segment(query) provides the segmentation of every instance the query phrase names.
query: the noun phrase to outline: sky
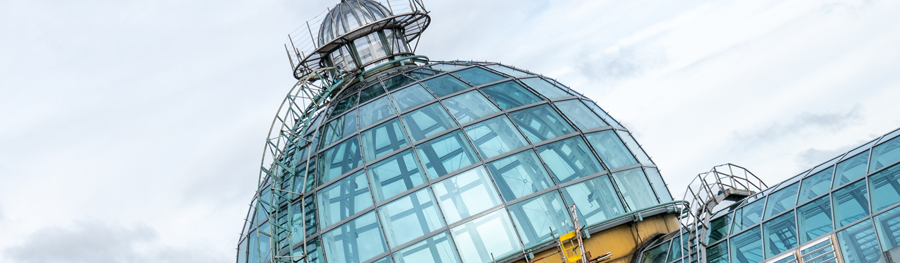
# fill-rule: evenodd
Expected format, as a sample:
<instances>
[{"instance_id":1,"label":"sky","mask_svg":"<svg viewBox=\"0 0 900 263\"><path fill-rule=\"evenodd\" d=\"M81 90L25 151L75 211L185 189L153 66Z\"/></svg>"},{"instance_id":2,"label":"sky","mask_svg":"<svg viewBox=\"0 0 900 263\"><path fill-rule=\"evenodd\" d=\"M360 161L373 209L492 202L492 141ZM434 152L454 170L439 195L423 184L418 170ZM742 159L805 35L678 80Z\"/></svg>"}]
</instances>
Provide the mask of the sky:
<instances>
[{"instance_id":1,"label":"sky","mask_svg":"<svg viewBox=\"0 0 900 263\"><path fill-rule=\"evenodd\" d=\"M259 1L77 1L0 0L0 214L0 262L233 262L237 240L252 196L268 129L282 99L295 82L283 46L288 34L338 1L263 0ZM674 195L681 197L686 184L696 175L724 162L742 165L771 185L900 127L900 26L900 2L881 0L769 0L747 1L691 0L653 1L599 1L425 0L432 22L418 44L417 53L435 60L470 60L499 62L552 77L587 95L629 129L656 163Z\"/></svg>"}]
</instances>

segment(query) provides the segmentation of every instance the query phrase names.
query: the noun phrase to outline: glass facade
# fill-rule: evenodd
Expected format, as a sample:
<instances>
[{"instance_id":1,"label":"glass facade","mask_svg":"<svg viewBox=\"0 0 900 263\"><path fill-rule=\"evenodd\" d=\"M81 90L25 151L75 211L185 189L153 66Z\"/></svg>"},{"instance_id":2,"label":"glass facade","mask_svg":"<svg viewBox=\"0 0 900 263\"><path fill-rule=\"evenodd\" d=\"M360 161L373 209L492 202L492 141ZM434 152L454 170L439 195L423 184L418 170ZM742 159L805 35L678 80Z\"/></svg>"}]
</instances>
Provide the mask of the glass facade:
<instances>
[{"instance_id":1,"label":"glass facade","mask_svg":"<svg viewBox=\"0 0 900 263\"><path fill-rule=\"evenodd\" d=\"M271 198L259 201L242 239L241 262L264 263L273 252L280 256L307 255L306 262L486 262L522 253L554 242L554 237L574 230L569 208L575 204L582 225L597 225L623 215L671 202L672 198L658 170L628 132L591 101L555 81L502 65L459 62L420 65L375 75L347 88L333 99L311 125L300 132L308 142L292 146L283 158L292 160L278 170L280 176L290 177L277 186L272 183L263 184L261 196L273 196L271 189L291 189L289 198ZM268 222L274 215L265 214L275 206L283 207L287 216L276 224ZM280 227L289 226L290 237L279 243L272 238L288 232ZM275 250L269 243L285 244Z\"/></svg>"}]
</instances>

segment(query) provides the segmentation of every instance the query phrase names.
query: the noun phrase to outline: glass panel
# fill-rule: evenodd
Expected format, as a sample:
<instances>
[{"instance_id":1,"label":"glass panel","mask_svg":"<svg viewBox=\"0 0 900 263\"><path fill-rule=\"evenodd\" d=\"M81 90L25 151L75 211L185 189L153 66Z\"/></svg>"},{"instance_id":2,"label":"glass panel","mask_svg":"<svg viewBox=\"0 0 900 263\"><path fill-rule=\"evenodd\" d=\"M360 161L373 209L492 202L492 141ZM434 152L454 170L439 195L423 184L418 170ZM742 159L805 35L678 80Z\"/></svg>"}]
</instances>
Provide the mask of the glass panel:
<instances>
[{"instance_id":1,"label":"glass panel","mask_svg":"<svg viewBox=\"0 0 900 263\"><path fill-rule=\"evenodd\" d=\"M898 137L877 146L873 149L871 159L868 170L870 173L885 166L892 164L900 160L900 137Z\"/></svg>"},{"instance_id":2,"label":"glass panel","mask_svg":"<svg viewBox=\"0 0 900 263\"><path fill-rule=\"evenodd\" d=\"M407 137L400 124L399 119L394 119L366 131L361 134L364 156L367 161L371 161L377 158L391 153L409 144Z\"/></svg>"},{"instance_id":3,"label":"glass panel","mask_svg":"<svg viewBox=\"0 0 900 263\"><path fill-rule=\"evenodd\" d=\"M248 249L248 239L243 239L240 243L238 247L238 251L237 262L240 263L246 263L247 261L248 255L247 257Z\"/></svg>"},{"instance_id":4,"label":"glass panel","mask_svg":"<svg viewBox=\"0 0 900 263\"><path fill-rule=\"evenodd\" d=\"M320 142L319 149L325 148L335 142L353 133L357 130L357 119L356 112L355 110L331 121L323 127L324 133L322 133L322 137Z\"/></svg>"},{"instance_id":5,"label":"glass panel","mask_svg":"<svg viewBox=\"0 0 900 263\"><path fill-rule=\"evenodd\" d=\"M629 170L613 173L613 177L617 186L631 211L636 211L658 204L658 202L641 168L635 168Z\"/></svg>"},{"instance_id":6,"label":"glass panel","mask_svg":"<svg viewBox=\"0 0 900 263\"><path fill-rule=\"evenodd\" d=\"M835 179L834 180L833 189L837 188L865 175L866 173L866 169L869 152L868 150L864 152L840 162L836 167Z\"/></svg>"},{"instance_id":7,"label":"glass panel","mask_svg":"<svg viewBox=\"0 0 900 263\"><path fill-rule=\"evenodd\" d=\"M795 226L795 218L793 212L789 212L776 218L766 222L763 225L765 242L766 256L768 258L794 248L798 245L797 240L797 230Z\"/></svg>"},{"instance_id":8,"label":"glass panel","mask_svg":"<svg viewBox=\"0 0 900 263\"><path fill-rule=\"evenodd\" d=\"M608 176L605 175L600 177L592 179L570 186L563 188L563 193L568 204L575 204L579 219L583 221L586 225L592 225L617 216L624 214L624 209L612 185L609 180Z\"/></svg>"},{"instance_id":9,"label":"glass panel","mask_svg":"<svg viewBox=\"0 0 900 263\"><path fill-rule=\"evenodd\" d=\"M363 104L381 95L386 93L384 89L380 84L381 83L376 82L375 84L361 91L360 94L359 104Z\"/></svg>"},{"instance_id":10,"label":"glass panel","mask_svg":"<svg viewBox=\"0 0 900 263\"><path fill-rule=\"evenodd\" d=\"M481 89L489 98L497 103L501 108L506 110L534 103L542 100L516 82L511 81L501 83L482 88Z\"/></svg>"},{"instance_id":11,"label":"glass panel","mask_svg":"<svg viewBox=\"0 0 900 263\"><path fill-rule=\"evenodd\" d=\"M735 236L730 239L731 245L731 262L736 263L738 262L743 263L752 263L761 262L763 259L762 242L760 242L760 227L755 227Z\"/></svg>"},{"instance_id":12,"label":"glass panel","mask_svg":"<svg viewBox=\"0 0 900 263\"><path fill-rule=\"evenodd\" d=\"M456 70L468 67L466 66L451 64L434 64L430 66L434 69L447 72Z\"/></svg>"},{"instance_id":13,"label":"glass panel","mask_svg":"<svg viewBox=\"0 0 900 263\"><path fill-rule=\"evenodd\" d=\"M317 192L318 207L319 219L321 223L320 228L326 228L365 209L373 205L372 198L367 181L364 169L329 186Z\"/></svg>"},{"instance_id":14,"label":"glass panel","mask_svg":"<svg viewBox=\"0 0 900 263\"><path fill-rule=\"evenodd\" d=\"M609 169L613 169L633 164L637 164L637 162L616 134L614 130L605 130L607 131L598 132L584 135L591 144L591 145Z\"/></svg>"},{"instance_id":15,"label":"glass panel","mask_svg":"<svg viewBox=\"0 0 900 263\"><path fill-rule=\"evenodd\" d=\"M798 204L805 202L814 198L829 191L833 172L833 167L830 167L804 179L803 179L798 200Z\"/></svg>"},{"instance_id":16,"label":"glass panel","mask_svg":"<svg viewBox=\"0 0 900 263\"><path fill-rule=\"evenodd\" d=\"M390 256L386 256L382 258L374 261L371 263L393 263L393 262Z\"/></svg>"},{"instance_id":17,"label":"glass panel","mask_svg":"<svg viewBox=\"0 0 900 263\"><path fill-rule=\"evenodd\" d=\"M353 41L356 48L357 53L360 59L360 64L366 64L375 60L387 56L386 51L381 41L381 38L377 32L373 32L363 37L358 38Z\"/></svg>"},{"instance_id":18,"label":"glass panel","mask_svg":"<svg viewBox=\"0 0 900 263\"><path fill-rule=\"evenodd\" d=\"M889 210L889 211L875 217L874 221L876 229L880 238L883 251L887 251L893 248L900 246L900 207Z\"/></svg>"},{"instance_id":19,"label":"glass panel","mask_svg":"<svg viewBox=\"0 0 900 263\"><path fill-rule=\"evenodd\" d=\"M729 263L727 242L721 242L717 244L712 246L706 249L707 263Z\"/></svg>"},{"instance_id":20,"label":"glass panel","mask_svg":"<svg viewBox=\"0 0 900 263\"><path fill-rule=\"evenodd\" d=\"M878 198L872 198L872 203L873 211L878 211L891 206L900 202L900 165L895 165L887 169L882 170L877 173L870 176L869 179L869 186L873 196Z\"/></svg>"},{"instance_id":21,"label":"glass panel","mask_svg":"<svg viewBox=\"0 0 900 263\"><path fill-rule=\"evenodd\" d=\"M361 130L379 121L392 116L396 114L395 110L391 104L390 98L386 96L378 99L368 104L363 105L359 109L359 123Z\"/></svg>"},{"instance_id":22,"label":"glass panel","mask_svg":"<svg viewBox=\"0 0 900 263\"><path fill-rule=\"evenodd\" d=\"M439 77L438 77L422 82L426 87L439 97L441 97L461 91L470 88L470 86L463 82L449 75L444 75Z\"/></svg>"},{"instance_id":23,"label":"glass panel","mask_svg":"<svg viewBox=\"0 0 900 263\"><path fill-rule=\"evenodd\" d=\"M330 181L362 165L362 159L359 145L358 138L354 137L347 140L324 152L319 155L319 183L320 185Z\"/></svg>"},{"instance_id":24,"label":"glass panel","mask_svg":"<svg viewBox=\"0 0 900 263\"><path fill-rule=\"evenodd\" d=\"M403 111L433 100L434 96L428 93L421 85L417 84L401 90L391 93L391 97L399 110Z\"/></svg>"},{"instance_id":25,"label":"glass panel","mask_svg":"<svg viewBox=\"0 0 900 263\"><path fill-rule=\"evenodd\" d=\"M474 169L461 173L450 178L436 183L432 185L441 209L448 224L451 224L479 213L496 206L502 203L487 174L483 167L476 167Z\"/></svg>"},{"instance_id":26,"label":"glass panel","mask_svg":"<svg viewBox=\"0 0 900 263\"><path fill-rule=\"evenodd\" d=\"M765 201L765 199L763 198L752 203L742 208L737 210L735 213L734 223L732 225L731 233L734 234L741 230L759 223L762 215Z\"/></svg>"},{"instance_id":27,"label":"glass panel","mask_svg":"<svg viewBox=\"0 0 900 263\"><path fill-rule=\"evenodd\" d=\"M530 74L514 69L502 65L496 64L495 65L491 65L487 66L489 68L505 74L508 75L515 77L523 77L530 76Z\"/></svg>"},{"instance_id":28,"label":"glass panel","mask_svg":"<svg viewBox=\"0 0 900 263\"><path fill-rule=\"evenodd\" d=\"M322 235L326 258L329 263L345 262L360 263L388 250L387 249L377 219L375 211L368 213L338 227Z\"/></svg>"},{"instance_id":29,"label":"glass panel","mask_svg":"<svg viewBox=\"0 0 900 263\"><path fill-rule=\"evenodd\" d=\"M497 117L466 127L465 130L468 136L472 141L476 148L484 159L490 158L510 151L528 145L528 143L504 114Z\"/></svg>"},{"instance_id":30,"label":"glass panel","mask_svg":"<svg viewBox=\"0 0 900 263\"><path fill-rule=\"evenodd\" d=\"M297 202L291 206L291 223L289 227L291 228L291 245L302 243L305 237L304 233L303 224L302 202Z\"/></svg>"},{"instance_id":31,"label":"glass panel","mask_svg":"<svg viewBox=\"0 0 900 263\"><path fill-rule=\"evenodd\" d=\"M307 263L324 263L324 257L322 253L322 246L319 238L315 238L307 243L306 247Z\"/></svg>"},{"instance_id":32,"label":"glass panel","mask_svg":"<svg viewBox=\"0 0 900 263\"><path fill-rule=\"evenodd\" d=\"M731 222L731 218L732 214L728 213L721 217L715 219L710 222L710 228L708 231L707 244L713 243L724 238L728 235L729 225Z\"/></svg>"},{"instance_id":33,"label":"glass panel","mask_svg":"<svg viewBox=\"0 0 900 263\"><path fill-rule=\"evenodd\" d=\"M627 131L617 130L616 131L622 139L625 144L631 151L640 163L647 165L653 165L653 163L646 154Z\"/></svg>"},{"instance_id":34,"label":"glass panel","mask_svg":"<svg viewBox=\"0 0 900 263\"><path fill-rule=\"evenodd\" d=\"M522 130L530 141L534 143L554 138L563 135L571 133L575 131L559 114L548 105L541 105L510 113L510 115Z\"/></svg>"},{"instance_id":35,"label":"glass panel","mask_svg":"<svg viewBox=\"0 0 900 263\"><path fill-rule=\"evenodd\" d=\"M765 220L771 217L794 207L796 203L797 193L799 186L798 182L794 184L789 186L788 186L777 191L769 195L769 200L767 203L765 213Z\"/></svg>"},{"instance_id":36,"label":"glass panel","mask_svg":"<svg viewBox=\"0 0 900 263\"><path fill-rule=\"evenodd\" d=\"M848 224L867 216L869 213L868 197L866 189L866 181L862 180L841 189L834 191L832 195L834 207L835 224L837 228Z\"/></svg>"},{"instance_id":37,"label":"glass panel","mask_svg":"<svg viewBox=\"0 0 900 263\"><path fill-rule=\"evenodd\" d=\"M871 221L867 220L850 227L837 233L838 240L840 245L842 255L845 263L873 263L882 261L882 254L879 248L879 244L874 230Z\"/></svg>"},{"instance_id":38,"label":"glass panel","mask_svg":"<svg viewBox=\"0 0 900 263\"><path fill-rule=\"evenodd\" d=\"M682 251L680 237L676 237L672 239L672 240L670 252L668 253L668 257L667 262L670 262L678 259L682 257L681 249Z\"/></svg>"},{"instance_id":39,"label":"glass panel","mask_svg":"<svg viewBox=\"0 0 900 263\"><path fill-rule=\"evenodd\" d=\"M465 80L473 85L478 86L489 83L497 81L504 79L504 77L488 71L477 67L473 67L468 69L462 70L452 73L453 74L460 77L461 79Z\"/></svg>"},{"instance_id":40,"label":"glass panel","mask_svg":"<svg viewBox=\"0 0 900 263\"><path fill-rule=\"evenodd\" d=\"M831 204L831 200L828 196L824 196L797 209L798 225L799 229L800 243L804 243L812 240L830 232L833 230Z\"/></svg>"},{"instance_id":41,"label":"glass panel","mask_svg":"<svg viewBox=\"0 0 900 263\"><path fill-rule=\"evenodd\" d=\"M432 194L430 188L425 188L406 196L405 196L379 208L379 213L386 233L388 244L393 247L406 243L444 226L444 223L438 211Z\"/></svg>"},{"instance_id":42,"label":"glass panel","mask_svg":"<svg viewBox=\"0 0 900 263\"><path fill-rule=\"evenodd\" d=\"M309 163L307 166L307 171L306 176L309 178L305 182L305 192L312 191L318 185L317 182L318 181L316 177L318 173L317 172L317 158L314 157L309 159Z\"/></svg>"},{"instance_id":43,"label":"glass panel","mask_svg":"<svg viewBox=\"0 0 900 263\"><path fill-rule=\"evenodd\" d=\"M411 189L425 182L425 179L422 173L417 159L411 150L408 150L386 159L368 167L371 182L376 202L384 200Z\"/></svg>"},{"instance_id":44,"label":"glass panel","mask_svg":"<svg viewBox=\"0 0 900 263\"><path fill-rule=\"evenodd\" d=\"M561 112L569 118L579 129L583 130L602 127L609 126L589 109L579 100L567 100L569 101L554 102Z\"/></svg>"},{"instance_id":45,"label":"glass panel","mask_svg":"<svg viewBox=\"0 0 900 263\"><path fill-rule=\"evenodd\" d=\"M477 91L472 91L443 100L443 104L448 108L450 112L461 125L499 111L496 106L495 106Z\"/></svg>"},{"instance_id":46,"label":"glass panel","mask_svg":"<svg viewBox=\"0 0 900 263\"><path fill-rule=\"evenodd\" d=\"M427 78L436 75L441 74L441 72L436 71L426 68L421 68L410 72L407 72L407 74L415 79L419 80Z\"/></svg>"},{"instance_id":47,"label":"glass panel","mask_svg":"<svg viewBox=\"0 0 900 263\"><path fill-rule=\"evenodd\" d=\"M434 103L432 104L403 115L402 119L413 141L417 141L456 126L456 124L450 117L444 108L438 103Z\"/></svg>"},{"instance_id":48,"label":"glass panel","mask_svg":"<svg viewBox=\"0 0 900 263\"><path fill-rule=\"evenodd\" d=\"M461 131L457 130L416 146L417 152L423 163L427 175L432 179L455 171L477 162L478 158Z\"/></svg>"},{"instance_id":49,"label":"glass panel","mask_svg":"<svg viewBox=\"0 0 900 263\"><path fill-rule=\"evenodd\" d=\"M318 229L318 224L316 216L316 208L315 195L310 195L303 200L304 212L304 224L306 231L306 236L310 236L315 234Z\"/></svg>"},{"instance_id":50,"label":"glass panel","mask_svg":"<svg viewBox=\"0 0 900 263\"><path fill-rule=\"evenodd\" d=\"M405 248L393 254L394 258L397 263L417 263L424 262L447 263L458 263L459 261L456 249L452 243L447 232L443 232L420 242Z\"/></svg>"},{"instance_id":51,"label":"glass panel","mask_svg":"<svg viewBox=\"0 0 900 263\"><path fill-rule=\"evenodd\" d=\"M659 172L656 168L652 168L646 167L645 172L650 181L651 185L656 193L661 203L674 201L670 193Z\"/></svg>"},{"instance_id":52,"label":"glass panel","mask_svg":"<svg viewBox=\"0 0 900 263\"><path fill-rule=\"evenodd\" d=\"M612 118L609 115L593 102L586 100L582 100L586 106L587 105L590 108L602 118L606 123L610 124L615 127L619 127L621 128L622 126Z\"/></svg>"},{"instance_id":53,"label":"glass panel","mask_svg":"<svg viewBox=\"0 0 900 263\"><path fill-rule=\"evenodd\" d=\"M332 112L331 112L329 116L331 117L339 115L355 107L357 102L357 96L358 95L354 94L344 99L333 105L335 105Z\"/></svg>"},{"instance_id":54,"label":"glass panel","mask_svg":"<svg viewBox=\"0 0 900 263\"><path fill-rule=\"evenodd\" d=\"M538 147L537 150L541 157L549 168L550 172L555 176L558 182L562 183L603 171L602 167L580 136L573 137Z\"/></svg>"},{"instance_id":55,"label":"glass panel","mask_svg":"<svg viewBox=\"0 0 900 263\"><path fill-rule=\"evenodd\" d=\"M667 241L660 245L653 248L645 252L642 258L641 263L665 263L666 261L667 252L669 251L669 242Z\"/></svg>"},{"instance_id":56,"label":"glass panel","mask_svg":"<svg viewBox=\"0 0 900 263\"><path fill-rule=\"evenodd\" d=\"M383 82L384 85L388 91L392 91L405 86L409 84L414 82L413 80L409 78L402 75L398 75L388 79Z\"/></svg>"},{"instance_id":57,"label":"glass panel","mask_svg":"<svg viewBox=\"0 0 900 263\"><path fill-rule=\"evenodd\" d=\"M525 79L519 79L524 83L545 97L550 98L550 99L571 96L571 94L569 94L541 78L529 78Z\"/></svg>"},{"instance_id":58,"label":"glass panel","mask_svg":"<svg viewBox=\"0 0 900 263\"><path fill-rule=\"evenodd\" d=\"M552 227L553 232L557 237L574 229L569 216L567 208L557 191L552 191L528 200L514 204L509 206L509 210L522 240L526 247L531 247L553 239L550 230Z\"/></svg>"},{"instance_id":59,"label":"glass panel","mask_svg":"<svg viewBox=\"0 0 900 263\"><path fill-rule=\"evenodd\" d=\"M508 216L503 209L501 209L451 229L451 233L458 248L463 262L468 263L492 262L492 253L494 258L502 258L510 254L521 252L521 247L515 232Z\"/></svg>"},{"instance_id":60,"label":"glass panel","mask_svg":"<svg viewBox=\"0 0 900 263\"><path fill-rule=\"evenodd\" d=\"M511 201L546 188L554 184L535 153L531 150L527 150L520 153L489 163L488 168L502 195L506 201Z\"/></svg>"}]
</instances>

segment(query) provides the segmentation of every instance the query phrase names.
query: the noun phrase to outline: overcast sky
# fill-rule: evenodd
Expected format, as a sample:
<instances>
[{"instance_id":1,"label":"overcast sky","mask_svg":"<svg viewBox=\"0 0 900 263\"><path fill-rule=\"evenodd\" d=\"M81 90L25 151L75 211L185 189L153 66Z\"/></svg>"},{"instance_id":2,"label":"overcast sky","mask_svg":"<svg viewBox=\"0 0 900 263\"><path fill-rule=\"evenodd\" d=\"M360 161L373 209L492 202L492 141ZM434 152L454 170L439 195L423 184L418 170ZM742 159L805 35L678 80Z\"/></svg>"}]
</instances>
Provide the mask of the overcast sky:
<instances>
[{"instance_id":1,"label":"overcast sky","mask_svg":"<svg viewBox=\"0 0 900 263\"><path fill-rule=\"evenodd\" d=\"M294 82L283 46L287 34L339 1L214 1L210 0L102 1L0 0L0 262L233 262L237 240L257 179L260 160L269 125L283 97ZM416 52L436 60L498 61L552 77L588 95L630 130L659 166L673 193L680 196L688 180L715 165L729 162L742 165L772 184L900 127L900 1L783 0L725 1L601 1L425 0L433 19Z\"/></svg>"}]
</instances>

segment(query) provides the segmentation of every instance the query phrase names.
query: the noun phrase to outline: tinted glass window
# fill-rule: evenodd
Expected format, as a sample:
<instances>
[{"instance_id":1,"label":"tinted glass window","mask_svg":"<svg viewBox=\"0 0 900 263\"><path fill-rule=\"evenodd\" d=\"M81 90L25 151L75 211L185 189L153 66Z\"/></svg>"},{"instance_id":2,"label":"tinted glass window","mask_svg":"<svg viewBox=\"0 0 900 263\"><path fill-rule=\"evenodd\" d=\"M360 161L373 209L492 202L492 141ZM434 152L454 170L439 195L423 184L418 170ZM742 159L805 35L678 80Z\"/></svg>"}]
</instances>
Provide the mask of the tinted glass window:
<instances>
[{"instance_id":1,"label":"tinted glass window","mask_svg":"<svg viewBox=\"0 0 900 263\"><path fill-rule=\"evenodd\" d=\"M318 210L321 228L325 228L361 211L373 205L372 198L367 181L364 169L331 185L317 192Z\"/></svg>"},{"instance_id":2,"label":"tinted glass window","mask_svg":"<svg viewBox=\"0 0 900 263\"><path fill-rule=\"evenodd\" d=\"M528 78L526 79L521 79L521 81L545 97L552 99L557 98L572 96L566 92L541 78Z\"/></svg>"},{"instance_id":3,"label":"tinted glass window","mask_svg":"<svg viewBox=\"0 0 900 263\"><path fill-rule=\"evenodd\" d=\"M870 173L876 170L894 163L900 160L900 137L897 137L890 140L875 147L872 152L871 160L869 166L869 171Z\"/></svg>"},{"instance_id":4,"label":"tinted glass window","mask_svg":"<svg viewBox=\"0 0 900 263\"><path fill-rule=\"evenodd\" d=\"M555 176L558 182L562 183L603 171L602 167L580 136L570 138L537 147L537 150L541 157L549 168L550 172Z\"/></svg>"},{"instance_id":5,"label":"tinted glass window","mask_svg":"<svg viewBox=\"0 0 900 263\"><path fill-rule=\"evenodd\" d=\"M830 167L817 173L804 179L803 179L798 200L798 204L815 198L816 197L829 191L833 172L833 167Z\"/></svg>"},{"instance_id":6,"label":"tinted glass window","mask_svg":"<svg viewBox=\"0 0 900 263\"><path fill-rule=\"evenodd\" d=\"M427 175L432 179L458 170L479 161L474 151L466 139L461 131L457 130L416 146L416 150L423 164Z\"/></svg>"},{"instance_id":7,"label":"tinted glass window","mask_svg":"<svg viewBox=\"0 0 900 263\"><path fill-rule=\"evenodd\" d=\"M359 125L361 129L363 129L377 122L387 118L395 115L396 111L393 107L389 98L390 97L385 96L378 99L362 106L359 109Z\"/></svg>"},{"instance_id":8,"label":"tinted glass window","mask_svg":"<svg viewBox=\"0 0 900 263\"><path fill-rule=\"evenodd\" d=\"M795 218L793 212L789 212L764 223L763 225L766 254L767 258L777 255L797 247L798 243L797 238L797 230L795 226Z\"/></svg>"},{"instance_id":9,"label":"tinted glass window","mask_svg":"<svg viewBox=\"0 0 900 263\"><path fill-rule=\"evenodd\" d=\"M579 220L583 221L585 225L592 225L620 215L624 213L624 209L620 200L609 180L608 176L605 175L598 178L591 179L586 181L563 188L564 196L568 204L576 204Z\"/></svg>"},{"instance_id":10,"label":"tinted glass window","mask_svg":"<svg viewBox=\"0 0 900 263\"><path fill-rule=\"evenodd\" d=\"M613 173L613 177L617 186L631 211L635 211L658 204L658 202L641 168L635 168L629 170Z\"/></svg>"},{"instance_id":11,"label":"tinted glass window","mask_svg":"<svg viewBox=\"0 0 900 263\"><path fill-rule=\"evenodd\" d=\"M400 111L404 111L414 107L425 103L430 101L434 99L434 96L429 93L420 85L417 84L390 94L395 104Z\"/></svg>"},{"instance_id":12,"label":"tinted glass window","mask_svg":"<svg viewBox=\"0 0 900 263\"><path fill-rule=\"evenodd\" d=\"M501 83L492 85L481 89L488 97L499 105L503 109L509 109L538 102L542 100L513 80Z\"/></svg>"},{"instance_id":13,"label":"tinted glass window","mask_svg":"<svg viewBox=\"0 0 900 263\"><path fill-rule=\"evenodd\" d=\"M760 227L755 227L731 238L731 262L750 263L762 262L763 258L762 243L760 239Z\"/></svg>"},{"instance_id":14,"label":"tinted glass window","mask_svg":"<svg viewBox=\"0 0 900 263\"><path fill-rule=\"evenodd\" d=\"M843 258L845 263L869 263L882 262L882 255L876 235L870 220L866 220L837 233L837 237L840 245Z\"/></svg>"},{"instance_id":15,"label":"tinted glass window","mask_svg":"<svg viewBox=\"0 0 900 263\"><path fill-rule=\"evenodd\" d=\"M842 161L836 166L835 180L834 178L833 188L835 189L865 175L866 171L868 155L869 151L867 151Z\"/></svg>"},{"instance_id":16,"label":"tinted glass window","mask_svg":"<svg viewBox=\"0 0 900 263\"><path fill-rule=\"evenodd\" d=\"M425 188L406 196L400 198L386 205L382 206L378 209L385 231L387 239L389 245L393 247L400 245L422 236L443 227L444 223L430 189Z\"/></svg>"},{"instance_id":17,"label":"tinted glass window","mask_svg":"<svg viewBox=\"0 0 900 263\"><path fill-rule=\"evenodd\" d=\"M613 169L634 164L638 164L636 160L621 141L614 130L607 130L605 131L587 134L586 137L603 162L606 164L609 169Z\"/></svg>"},{"instance_id":18,"label":"tinted glass window","mask_svg":"<svg viewBox=\"0 0 900 263\"><path fill-rule=\"evenodd\" d=\"M827 195L798 208L797 213L800 241L802 243L812 240L830 232L833 230L831 204L831 200Z\"/></svg>"},{"instance_id":19,"label":"tinted glass window","mask_svg":"<svg viewBox=\"0 0 900 263\"><path fill-rule=\"evenodd\" d=\"M471 263L492 262L494 258L502 258L515 253L521 253L521 247L512 224L506 212L501 209L460 225L451 229L451 233L458 248L461 258L464 263Z\"/></svg>"},{"instance_id":20,"label":"tinted glass window","mask_svg":"<svg viewBox=\"0 0 900 263\"><path fill-rule=\"evenodd\" d=\"M440 97L455 93L469 88L470 86L459 80L449 75L445 75L422 82L425 86L435 94Z\"/></svg>"},{"instance_id":21,"label":"tinted glass window","mask_svg":"<svg viewBox=\"0 0 900 263\"><path fill-rule=\"evenodd\" d=\"M766 206L765 215L766 219L792 208L795 206L798 188L800 184L796 183L781 189L769 195L768 201Z\"/></svg>"},{"instance_id":22,"label":"tinted glass window","mask_svg":"<svg viewBox=\"0 0 900 263\"><path fill-rule=\"evenodd\" d=\"M869 179L869 187L872 193L872 203L873 211L879 211L895 204L900 203L900 165L896 165L886 169L882 170L877 173L870 176Z\"/></svg>"},{"instance_id":23,"label":"tinted glass window","mask_svg":"<svg viewBox=\"0 0 900 263\"><path fill-rule=\"evenodd\" d=\"M609 126L589 109L579 100L567 100L569 101L554 102L561 112L569 118L579 129L583 130Z\"/></svg>"},{"instance_id":24,"label":"tinted glass window","mask_svg":"<svg viewBox=\"0 0 900 263\"><path fill-rule=\"evenodd\" d=\"M450 178L439 182L432 185L435 194L448 224L451 224L474 215L501 204L502 203L487 174L483 167L476 167L477 168L461 173Z\"/></svg>"},{"instance_id":25,"label":"tinted glass window","mask_svg":"<svg viewBox=\"0 0 900 263\"><path fill-rule=\"evenodd\" d=\"M447 232L443 232L405 248L393 254L394 260L398 263L441 262L439 263L460 263L455 246L453 245Z\"/></svg>"},{"instance_id":26,"label":"tinted glass window","mask_svg":"<svg viewBox=\"0 0 900 263\"><path fill-rule=\"evenodd\" d=\"M462 70L452 73L453 74L460 77L461 79L465 80L473 85L478 86L489 83L497 81L504 79L504 77L488 71L477 67L473 67L468 69Z\"/></svg>"},{"instance_id":27,"label":"tinted glass window","mask_svg":"<svg viewBox=\"0 0 900 263\"><path fill-rule=\"evenodd\" d=\"M443 104L448 108L450 112L459 123L464 124L481 118L499 111L496 107L481 94L477 91L472 91L443 100Z\"/></svg>"},{"instance_id":28,"label":"tinted glass window","mask_svg":"<svg viewBox=\"0 0 900 263\"><path fill-rule=\"evenodd\" d=\"M864 180L852 184L839 190L834 191L832 195L834 207L834 214L836 227L844 226L864 217L869 215L868 195L866 189L866 182Z\"/></svg>"},{"instance_id":29,"label":"tinted glass window","mask_svg":"<svg viewBox=\"0 0 900 263\"><path fill-rule=\"evenodd\" d=\"M413 141L417 141L438 133L453 127L456 125L444 108L438 103L434 103L424 107L403 115L402 119L406 126L408 132Z\"/></svg>"},{"instance_id":30,"label":"tinted glass window","mask_svg":"<svg viewBox=\"0 0 900 263\"><path fill-rule=\"evenodd\" d=\"M510 113L511 118L516 122L528 139L533 143L543 141L574 132L574 130L559 114L548 105L542 105Z\"/></svg>"},{"instance_id":31,"label":"tinted glass window","mask_svg":"<svg viewBox=\"0 0 900 263\"><path fill-rule=\"evenodd\" d=\"M361 137L364 155L364 156L367 161L371 161L377 158L391 153L409 144L409 142L404 131L400 124L399 119L395 119L379 125L362 133Z\"/></svg>"},{"instance_id":32,"label":"tinted glass window","mask_svg":"<svg viewBox=\"0 0 900 263\"><path fill-rule=\"evenodd\" d=\"M535 153L531 150L527 150L520 153L489 163L488 167L493 178L501 194L505 200L511 201L546 188L554 184Z\"/></svg>"},{"instance_id":33,"label":"tinted glass window","mask_svg":"<svg viewBox=\"0 0 900 263\"><path fill-rule=\"evenodd\" d=\"M387 250L377 219L376 212L372 211L338 227L322 235L325 254L329 263L340 262L363 262Z\"/></svg>"},{"instance_id":34,"label":"tinted glass window","mask_svg":"<svg viewBox=\"0 0 900 263\"><path fill-rule=\"evenodd\" d=\"M527 145L528 143L518 130L504 114L503 115L466 127L465 130L469 138L483 158L487 159Z\"/></svg>"},{"instance_id":35,"label":"tinted glass window","mask_svg":"<svg viewBox=\"0 0 900 263\"><path fill-rule=\"evenodd\" d=\"M420 168L417 159L411 149L381 161L373 165L367 167L376 201L381 201L411 189L425 182L425 178Z\"/></svg>"},{"instance_id":36,"label":"tinted glass window","mask_svg":"<svg viewBox=\"0 0 900 263\"><path fill-rule=\"evenodd\" d=\"M569 217L568 210L562 199L557 191L552 191L545 194L509 206L509 210L522 240L526 247L534 246L553 239L550 229L552 228L554 234L561 235L555 233L568 233L574 228Z\"/></svg>"},{"instance_id":37,"label":"tinted glass window","mask_svg":"<svg viewBox=\"0 0 900 263\"><path fill-rule=\"evenodd\" d=\"M340 143L324 152L319 155L319 183L323 184L332 180L362 165L361 151L357 136Z\"/></svg>"}]
</instances>

